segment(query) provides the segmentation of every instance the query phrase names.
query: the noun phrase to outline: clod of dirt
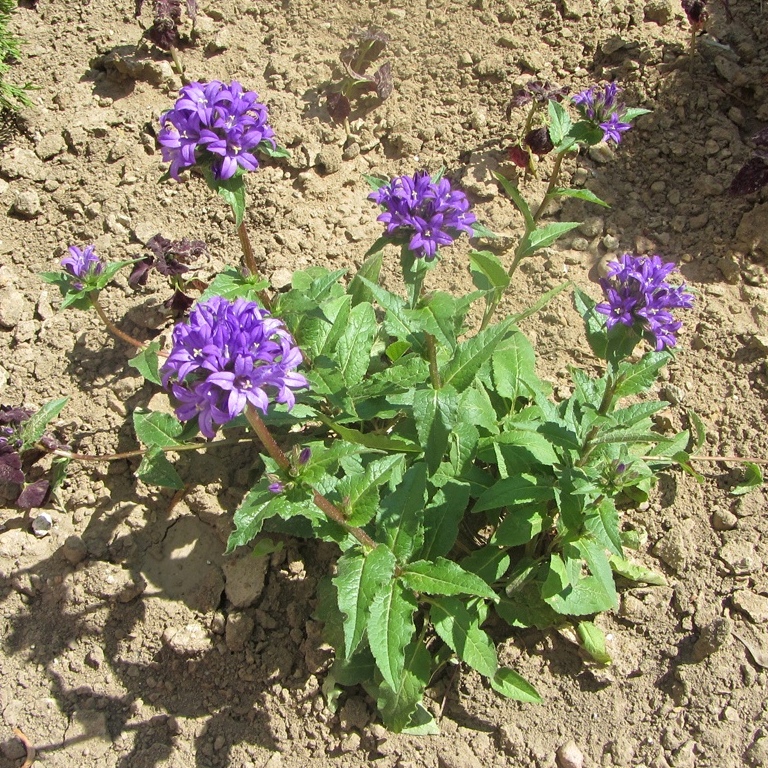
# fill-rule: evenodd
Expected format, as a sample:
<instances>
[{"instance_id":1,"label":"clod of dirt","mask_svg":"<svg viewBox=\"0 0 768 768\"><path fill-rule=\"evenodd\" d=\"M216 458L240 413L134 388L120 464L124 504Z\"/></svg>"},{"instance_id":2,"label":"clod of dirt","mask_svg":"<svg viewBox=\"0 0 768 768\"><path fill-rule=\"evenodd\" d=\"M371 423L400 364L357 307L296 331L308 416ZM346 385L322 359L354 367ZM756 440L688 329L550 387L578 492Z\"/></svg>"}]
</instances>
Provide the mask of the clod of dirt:
<instances>
[{"instance_id":1,"label":"clod of dirt","mask_svg":"<svg viewBox=\"0 0 768 768\"><path fill-rule=\"evenodd\" d=\"M224 561L223 568L225 579L225 594L235 608L246 608L254 604L260 597L264 588L266 573L270 558L266 556L255 558L249 553L242 555L236 555Z\"/></svg>"},{"instance_id":2,"label":"clod of dirt","mask_svg":"<svg viewBox=\"0 0 768 768\"><path fill-rule=\"evenodd\" d=\"M66 560L72 565L76 565L84 560L87 555L87 546L81 537L73 535L67 538L62 546L62 553Z\"/></svg>"},{"instance_id":3,"label":"clod of dirt","mask_svg":"<svg viewBox=\"0 0 768 768\"><path fill-rule=\"evenodd\" d=\"M693 648L693 656L696 661L702 661L706 658L714 653L726 644L732 632L732 622L728 619L724 617L719 617L703 628L699 638Z\"/></svg>"},{"instance_id":4,"label":"clod of dirt","mask_svg":"<svg viewBox=\"0 0 768 768\"><path fill-rule=\"evenodd\" d=\"M203 626L196 622L192 622L182 627L170 627L165 630L162 637L165 644L178 655L195 655L204 653L212 649L211 638Z\"/></svg>"},{"instance_id":5,"label":"clod of dirt","mask_svg":"<svg viewBox=\"0 0 768 768\"><path fill-rule=\"evenodd\" d=\"M83 573L83 577L85 581L84 588L86 593L108 600L115 600L122 603L127 603L143 593L147 585L145 580L139 575L135 576L122 567L105 562L98 561L87 566Z\"/></svg>"},{"instance_id":6,"label":"clod of dirt","mask_svg":"<svg viewBox=\"0 0 768 768\"><path fill-rule=\"evenodd\" d=\"M255 625L254 620L246 614L237 612L229 615L227 619L225 634L225 642L228 649L233 652L242 651L252 633Z\"/></svg>"},{"instance_id":7,"label":"clod of dirt","mask_svg":"<svg viewBox=\"0 0 768 768\"><path fill-rule=\"evenodd\" d=\"M749 590L739 590L734 593L732 598L734 607L746 614L753 623L761 623L768 622L768 598L762 595L753 593Z\"/></svg>"}]
</instances>

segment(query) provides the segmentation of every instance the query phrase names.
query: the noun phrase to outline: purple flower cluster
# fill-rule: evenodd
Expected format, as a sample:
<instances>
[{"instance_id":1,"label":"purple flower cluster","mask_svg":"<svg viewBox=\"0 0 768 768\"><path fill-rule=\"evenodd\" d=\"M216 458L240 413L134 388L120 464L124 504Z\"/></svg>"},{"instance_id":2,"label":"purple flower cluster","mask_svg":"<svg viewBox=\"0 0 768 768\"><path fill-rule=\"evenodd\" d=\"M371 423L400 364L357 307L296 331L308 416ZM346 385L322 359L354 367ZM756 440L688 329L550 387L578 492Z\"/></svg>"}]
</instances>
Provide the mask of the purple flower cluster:
<instances>
[{"instance_id":1,"label":"purple flower cluster","mask_svg":"<svg viewBox=\"0 0 768 768\"><path fill-rule=\"evenodd\" d=\"M604 140L620 143L622 134L631 128L631 124L623 121L626 110L623 104L617 102L617 96L620 90L615 83L608 83L602 90L597 86L592 86L572 97L573 101L582 117L594 123L603 130Z\"/></svg>"},{"instance_id":2,"label":"purple flower cluster","mask_svg":"<svg viewBox=\"0 0 768 768\"><path fill-rule=\"evenodd\" d=\"M409 237L408 248L417 256L431 262L435 257L439 247L451 244L463 232L472 235L472 225L477 219L469 210L469 202L464 192L452 188L450 181L445 177L434 183L427 171L420 171L411 176L396 177L368 196L385 210L376 219L386 224L386 231L388 235Z\"/></svg>"},{"instance_id":3,"label":"purple flower cluster","mask_svg":"<svg viewBox=\"0 0 768 768\"><path fill-rule=\"evenodd\" d=\"M195 82L182 87L173 109L166 112L160 118L161 128L158 137L164 160L170 162L170 175L177 180L179 171L192 166L201 159L210 161L213 174L216 179L225 180L233 177L239 167L251 172L259 166L254 151L265 140L275 148L274 132L267 123L267 107L259 101L256 92L244 91L240 83L234 80L229 86L215 79L207 84Z\"/></svg>"},{"instance_id":4,"label":"purple flower cluster","mask_svg":"<svg viewBox=\"0 0 768 768\"><path fill-rule=\"evenodd\" d=\"M68 274L76 279L71 285L77 290L83 290L84 284L82 281L89 277L101 274L104 268L103 264L99 257L97 256L93 245L89 245L82 250L76 246L70 246L68 249L70 255L61 260L61 266Z\"/></svg>"},{"instance_id":5,"label":"purple flower cluster","mask_svg":"<svg viewBox=\"0 0 768 768\"><path fill-rule=\"evenodd\" d=\"M302 355L282 321L273 317L253 301L238 298L234 303L217 296L195 306L190 315L188 323L179 323L173 328L172 349L161 370L163 386L169 389L178 403L176 414L180 420L186 421L198 416L201 433L210 438L214 436L218 426L233 420L250 404L266 413L270 399L264 387L276 389L276 401L293 407L295 398L292 390L309 386L307 380L294 370L302 360Z\"/></svg>"},{"instance_id":6,"label":"purple flower cluster","mask_svg":"<svg viewBox=\"0 0 768 768\"><path fill-rule=\"evenodd\" d=\"M632 327L637 323L654 338L656 351L676 345L676 333L683 323L674 319L671 310L692 307L694 298L686 289L686 285L672 286L666 279L676 268L674 264L663 262L659 256L639 256L624 254L616 262L610 262L607 277L599 280L607 301L596 306L597 311L607 316L607 325L609 330L619 323Z\"/></svg>"}]
</instances>

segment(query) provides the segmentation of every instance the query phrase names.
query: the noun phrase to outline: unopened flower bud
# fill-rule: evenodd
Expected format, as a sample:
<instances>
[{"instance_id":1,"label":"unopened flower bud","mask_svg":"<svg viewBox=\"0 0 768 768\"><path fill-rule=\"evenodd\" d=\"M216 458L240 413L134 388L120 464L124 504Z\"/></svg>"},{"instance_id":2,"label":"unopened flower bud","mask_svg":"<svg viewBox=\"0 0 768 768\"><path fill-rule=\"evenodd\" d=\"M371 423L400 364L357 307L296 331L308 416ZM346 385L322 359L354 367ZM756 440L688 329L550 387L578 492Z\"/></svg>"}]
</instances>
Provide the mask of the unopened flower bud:
<instances>
[{"instance_id":1,"label":"unopened flower bud","mask_svg":"<svg viewBox=\"0 0 768 768\"><path fill-rule=\"evenodd\" d=\"M554 145L549 135L549 130L543 126L528 132L524 139L524 144L535 154L540 157L546 155L554 149Z\"/></svg>"}]
</instances>

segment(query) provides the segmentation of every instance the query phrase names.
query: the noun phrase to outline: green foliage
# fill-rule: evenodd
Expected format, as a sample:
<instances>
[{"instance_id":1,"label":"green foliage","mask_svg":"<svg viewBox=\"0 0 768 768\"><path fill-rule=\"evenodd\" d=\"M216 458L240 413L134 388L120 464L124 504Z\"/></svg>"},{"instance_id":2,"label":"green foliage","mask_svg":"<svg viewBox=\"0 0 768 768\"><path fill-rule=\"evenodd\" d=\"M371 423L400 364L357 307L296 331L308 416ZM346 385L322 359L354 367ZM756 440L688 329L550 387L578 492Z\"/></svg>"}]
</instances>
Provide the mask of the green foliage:
<instances>
[{"instance_id":1,"label":"green foliage","mask_svg":"<svg viewBox=\"0 0 768 768\"><path fill-rule=\"evenodd\" d=\"M20 86L7 82L5 78L10 71L12 64L21 58L21 47L22 41L11 32L8 27L13 13L17 6L16 0L1 0L0 5L0 109L5 110L17 111L21 108L32 105L28 93L36 87L29 83Z\"/></svg>"}]
</instances>

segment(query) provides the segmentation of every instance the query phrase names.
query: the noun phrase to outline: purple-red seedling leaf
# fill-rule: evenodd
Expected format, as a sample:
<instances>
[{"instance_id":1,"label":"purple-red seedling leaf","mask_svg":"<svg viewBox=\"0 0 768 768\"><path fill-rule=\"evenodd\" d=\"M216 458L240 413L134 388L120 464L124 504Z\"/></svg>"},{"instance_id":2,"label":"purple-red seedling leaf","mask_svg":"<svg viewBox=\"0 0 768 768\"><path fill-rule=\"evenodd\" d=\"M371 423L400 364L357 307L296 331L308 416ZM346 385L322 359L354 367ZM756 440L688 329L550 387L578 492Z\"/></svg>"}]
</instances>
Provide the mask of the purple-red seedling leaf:
<instances>
[{"instance_id":1,"label":"purple-red seedling leaf","mask_svg":"<svg viewBox=\"0 0 768 768\"><path fill-rule=\"evenodd\" d=\"M333 91L327 94L327 106L329 114L334 121L338 123L343 123L349 116L351 112L351 105L348 97L338 91Z\"/></svg>"},{"instance_id":2,"label":"purple-red seedling leaf","mask_svg":"<svg viewBox=\"0 0 768 768\"><path fill-rule=\"evenodd\" d=\"M768 183L768 163L760 157L756 156L750 159L738 172L730 185L729 192L734 195L746 195L757 191Z\"/></svg>"},{"instance_id":3,"label":"purple-red seedling leaf","mask_svg":"<svg viewBox=\"0 0 768 768\"><path fill-rule=\"evenodd\" d=\"M157 18L149 28L146 33L149 40L160 49L168 51L173 47L176 47L178 42L178 31L176 22L172 19L168 18Z\"/></svg>"},{"instance_id":4,"label":"purple-red seedling leaf","mask_svg":"<svg viewBox=\"0 0 768 768\"><path fill-rule=\"evenodd\" d=\"M171 297L164 302L164 307L169 310L171 315L175 318L179 318L185 315L194 303L194 299L193 299L178 289L176 289Z\"/></svg>"},{"instance_id":5,"label":"purple-red seedling leaf","mask_svg":"<svg viewBox=\"0 0 768 768\"><path fill-rule=\"evenodd\" d=\"M28 485L21 492L16 501L16 505L22 509L30 509L43 506L46 502L50 489L50 483L46 480L42 479Z\"/></svg>"},{"instance_id":6,"label":"purple-red seedling leaf","mask_svg":"<svg viewBox=\"0 0 768 768\"><path fill-rule=\"evenodd\" d=\"M376 91L380 99L385 100L390 96L394 88L390 62L385 62L373 75Z\"/></svg>"},{"instance_id":7,"label":"purple-red seedling leaf","mask_svg":"<svg viewBox=\"0 0 768 768\"><path fill-rule=\"evenodd\" d=\"M0 484L23 484L25 478L23 470L21 468L21 458L19 454L14 451L10 451L0 454Z\"/></svg>"},{"instance_id":8,"label":"purple-red seedling leaf","mask_svg":"<svg viewBox=\"0 0 768 768\"><path fill-rule=\"evenodd\" d=\"M181 22L181 0L154 0L155 19L170 19L177 23Z\"/></svg>"},{"instance_id":9,"label":"purple-red seedling leaf","mask_svg":"<svg viewBox=\"0 0 768 768\"><path fill-rule=\"evenodd\" d=\"M40 439L39 441L47 450L52 452L58 450L69 450L70 446L49 433L45 433Z\"/></svg>"},{"instance_id":10,"label":"purple-red seedling leaf","mask_svg":"<svg viewBox=\"0 0 768 768\"><path fill-rule=\"evenodd\" d=\"M147 282L148 276L154 263L154 256L148 255L142 260L135 263L128 279L129 284L135 288L139 286L145 286Z\"/></svg>"}]
</instances>

